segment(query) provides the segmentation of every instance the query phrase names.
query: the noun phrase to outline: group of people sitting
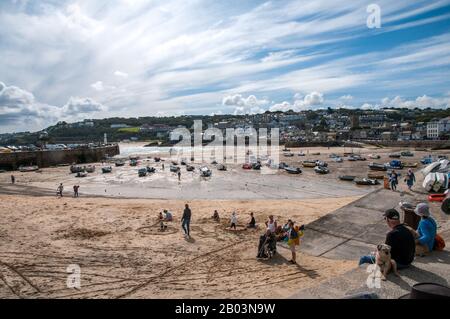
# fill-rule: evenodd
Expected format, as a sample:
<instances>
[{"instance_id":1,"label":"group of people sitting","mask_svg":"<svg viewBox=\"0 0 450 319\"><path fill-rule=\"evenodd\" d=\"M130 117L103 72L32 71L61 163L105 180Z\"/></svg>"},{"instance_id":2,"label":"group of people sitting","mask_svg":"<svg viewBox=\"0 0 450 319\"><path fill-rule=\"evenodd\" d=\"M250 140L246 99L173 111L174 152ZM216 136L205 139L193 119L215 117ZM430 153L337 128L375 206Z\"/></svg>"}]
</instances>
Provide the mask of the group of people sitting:
<instances>
[{"instance_id":1,"label":"group of people sitting","mask_svg":"<svg viewBox=\"0 0 450 319\"><path fill-rule=\"evenodd\" d=\"M232 229L237 230L238 217L236 212L234 210L230 218L230 225L229 229L231 230ZM246 224L246 228L249 229L253 228L257 228L256 221L253 212L251 212L250 215L250 219L249 223ZM215 210L212 217L213 221L218 222L220 222L220 218L219 214L217 210Z\"/></svg>"},{"instance_id":2,"label":"group of people sitting","mask_svg":"<svg viewBox=\"0 0 450 319\"><path fill-rule=\"evenodd\" d=\"M428 203L419 203L413 211L420 217L420 221L416 230L400 222L400 213L395 209L388 209L383 215L386 222L390 230L387 234L385 244L391 247L391 259L395 261L398 269L403 269L408 267L414 260L415 256L425 256L435 249L439 249L442 244L442 238L437 235L437 224L435 220L431 215ZM367 263L376 264L376 253L360 257L359 265Z\"/></svg>"},{"instance_id":3,"label":"group of people sitting","mask_svg":"<svg viewBox=\"0 0 450 319\"><path fill-rule=\"evenodd\" d=\"M163 212L160 212L158 217L160 225L160 231L163 231L167 229L167 224L166 226L165 222L172 222L173 220L173 214L169 211L165 209L164 208Z\"/></svg>"}]
</instances>

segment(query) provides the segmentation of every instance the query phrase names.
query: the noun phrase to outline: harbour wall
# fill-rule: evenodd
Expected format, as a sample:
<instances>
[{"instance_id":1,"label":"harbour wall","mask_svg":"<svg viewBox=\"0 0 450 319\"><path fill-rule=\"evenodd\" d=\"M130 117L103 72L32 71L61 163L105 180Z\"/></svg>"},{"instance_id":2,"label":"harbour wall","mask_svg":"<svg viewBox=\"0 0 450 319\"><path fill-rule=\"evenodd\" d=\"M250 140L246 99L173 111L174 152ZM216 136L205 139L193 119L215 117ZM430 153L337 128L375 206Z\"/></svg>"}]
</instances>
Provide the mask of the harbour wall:
<instances>
[{"instance_id":1,"label":"harbour wall","mask_svg":"<svg viewBox=\"0 0 450 319\"><path fill-rule=\"evenodd\" d=\"M110 145L92 148L82 148L63 150L54 150L32 151L5 153L0 153L0 169L9 170L15 170L22 166L36 165L41 168L65 164L71 164L75 163L78 164L94 162L98 162L108 157L111 157L120 154L119 145L115 144L114 145Z\"/></svg>"}]
</instances>

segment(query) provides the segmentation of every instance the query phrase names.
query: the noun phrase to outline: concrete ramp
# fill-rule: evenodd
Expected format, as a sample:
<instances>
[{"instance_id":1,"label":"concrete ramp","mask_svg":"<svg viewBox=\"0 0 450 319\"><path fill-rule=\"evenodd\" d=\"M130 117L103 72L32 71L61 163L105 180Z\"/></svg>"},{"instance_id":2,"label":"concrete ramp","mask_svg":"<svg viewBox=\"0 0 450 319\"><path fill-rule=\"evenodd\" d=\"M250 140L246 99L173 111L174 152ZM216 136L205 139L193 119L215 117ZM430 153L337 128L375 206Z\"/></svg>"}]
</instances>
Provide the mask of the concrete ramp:
<instances>
[{"instance_id":1,"label":"concrete ramp","mask_svg":"<svg viewBox=\"0 0 450 319\"><path fill-rule=\"evenodd\" d=\"M317 220L308 225L301 249L302 251L315 256L321 256L336 259L355 259L358 255L366 254L374 249L377 244L385 241L385 234L389 231L382 216L383 212L388 209L398 207L399 202L403 200L415 202L414 197L411 195L382 189L378 189L372 193Z\"/></svg>"}]
</instances>

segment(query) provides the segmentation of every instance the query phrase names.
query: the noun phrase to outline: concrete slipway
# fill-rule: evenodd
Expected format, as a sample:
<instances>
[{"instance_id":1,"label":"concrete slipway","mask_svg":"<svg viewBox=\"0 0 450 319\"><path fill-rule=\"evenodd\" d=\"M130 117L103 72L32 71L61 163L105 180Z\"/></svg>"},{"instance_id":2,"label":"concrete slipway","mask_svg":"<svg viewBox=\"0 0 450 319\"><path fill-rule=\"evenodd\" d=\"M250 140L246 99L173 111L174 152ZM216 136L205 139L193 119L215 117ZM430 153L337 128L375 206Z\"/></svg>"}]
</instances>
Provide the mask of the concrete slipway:
<instances>
[{"instance_id":1,"label":"concrete slipway","mask_svg":"<svg viewBox=\"0 0 450 319\"><path fill-rule=\"evenodd\" d=\"M438 233L446 239L447 246L444 251L434 252L428 257L417 257L410 269L401 270L399 278L390 273L387 281L381 282L381 288L368 288L366 281L368 277L367 265L357 266L359 257L375 250L377 244L384 242L386 234L389 230L382 216L382 212L390 208L399 208L399 201L408 201L414 204L426 200L427 194L419 191L409 192L394 192L383 189L379 189L326 216L315 221L308 225L301 248L303 252L316 256L320 256L333 259L355 260L355 269L341 276L327 280L315 287L300 291L292 296L292 298L343 298L351 295L368 292L375 293L381 298L397 298L410 292L411 285L420 282L431 282L449 285L450 273L450 216L445 215L440 209L440 204L430 203L431 210L438 223Z\"/></svg>"}]
</instances>

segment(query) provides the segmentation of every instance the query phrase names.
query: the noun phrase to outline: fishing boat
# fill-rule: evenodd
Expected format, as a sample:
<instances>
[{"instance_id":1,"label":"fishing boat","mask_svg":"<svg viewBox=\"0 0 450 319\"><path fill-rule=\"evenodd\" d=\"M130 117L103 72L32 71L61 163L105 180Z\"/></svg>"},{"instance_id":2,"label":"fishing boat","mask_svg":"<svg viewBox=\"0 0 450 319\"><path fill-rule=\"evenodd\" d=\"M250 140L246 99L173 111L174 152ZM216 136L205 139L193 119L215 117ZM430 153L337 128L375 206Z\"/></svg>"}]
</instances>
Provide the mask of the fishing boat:
<instances>
[{"instance_id":1,"label":"fishing boat","mask_svg":"<svg viewBox=\"0 0 450 319\"><path fill-rule=\"evenodd\" d=\"M328 167L328 163L327 163L323 161L318 160L314 163L316 163L316 166L324 167Z\"/></svg>"},{"instance_id":2,"label":"fishing boat","mask_svg":"<svg viewBox=\"0 0 450 319\"><path fill-rule=\"evenodd\" d=\"M132 159L130 162L130 166L137 166L138 165L138 161L136 159Z\"/></svg>"},{"instance_id":3,"label":"fishing boat","mask_svg":"<svg viewBox=\"0 0 450 319\"><path fill-rule=\"evenodd\" d=\"M38 166L20 166L19 169L20 172L32 172L40 170Z\"/></svg>"},{"instance_id":4,"label":"fishing boat","mask_svg":"<svg viewBox=\"0 0 450 319\"><path fill-rule=\"evenodd\" d=\"M354 181L357 185L377 185L379 184L378 180L374 179L362 178L364 179L358 179Z\"/></svg>"},{"instance_id":5,"label":"fishing boat","mask_svg":"<svg viewBox=\"0 0 450 319\"><path fill-rule=\"evenodd\" d=\"M125 161L121 160L119 160L115 162L115 166L118 167L126 166L125 165Z\"/></svg>"},{"instance_id":6,"label":"fishing boat","mask_svg":"<svg viewBox=\"0 0 450 319\"><path fill-rule=\"evenodd\" d=\"M386 174L376 173L368 173L367 177L370 179L378 179L376 180L381 179L379 180L384 179L385 175Z\"/></svg>"},{"instance_id":7,"label":"fishing boat","mask_svg":"<svg viewBox=\"0 0 450 319\"><path fill-rule=\"evenodd\" d=\"M142 168L138 170L138 176L141 177L145 177L147 174L147 170L146 168Z\"/></svg>"},{"instance_id":8,"label":"fishing boat","mask_svg":"<svg viewBox=\"0 0 450 319\"><path fill-rule=\"evenodd\" d=\"M70 172L73 174L84 171L84 167L83 166L73 165L71 166L70 167Z\"/></svg>"},{"instance_id":9,"label":"fishing boat","mask_svg":"<svg viewBox=\"0 0 450 319\"><path fill-rule=\"evenodd\" d=\"M308 167L312 168L317 166L316 163L316 161L303 161L303 164L302 162L303 167Z\"/></svg>"},{"instance_id":10,"label":"fishing boat","mask_svg":"<svg viewBox=\"0 0 450 319\"><path fill-rule=\"evenodd\" d=\"M153 167L147 166L146 169L148 173L155 173L156 171L157 170Z\"/></svg>"},{"instance_id":11,"label":"fishing boat","mask_svg":"<svg viewBox=\"0 0 450 319\"><path fill-rule=\"evenodd\" d=\"M178 166L172 165L170 167L170 171L175 173L179 172L180 168Z\"/></svg>"},{"instance_id":12,"label":"fishing boat","mask_svg":"<svg viewBox=\"0 0 450 319\"><path fill-rule=\"evenodd\" d=\"M107 173L111 173L112 171L112 167L110 166L106 167L102 167L102 173L107 174Z\"/></svg>"},{"instance_id":13,"label":"fishing boat","mask_svg":"<svg viewBox=\"0 0 450 319\"><path fill-rule=\"evenodd\" d=\"M95 166L91 165L87 165L89 166L85 167L85 171L88 173L92 173L95 172Z\"/></svg>"},{"instance_id":14,"label":"fishing boat","mask_svg":"<svg viewBox=\"0 0 450 319\"><path fill-rule=\"evenodd\" d=\"M218 164L217 167L218 170L221 171L227 171L227 167L226 166L222 164Z\"/></svg>"},{"instance_id":15,"label":"fishing boat","mask_svg":"<svg viewBox=\"0 0 450 319\"><path fill-rule=\"evenodd\" d=\"M400 156L407 157L413 157L414 155L415 154L409 151L404 151L400 153L402 155Z\"/></svg>"},{"instance_id":16,"label":"fishing boat","mask_svg":"<svg viewBox=\"0 0 450 319\"><path fill-rule=\"evenodd\" d=\"M210 177L212 175L212 171L207 167L205 166L200 168L200 173L202 177Z\"/></svg>"},{"instance_id":17,"label":"fishing boat","mask_svg":"<svg viewBox=\"0 0 450 319\"><path fill-rule=\"evenodd\" d=\"M292 174L301 174L302 172L300 168L294 167L286 167L285 170L287 173Z\"/></svg>"},{"instance_id":18,"label":"fishing boat","mask_svg":"<svg viewBox=\"0 0 450 319\"><path fill-rule=\"evenodd\" d=\"M354 181L356 177L357 176L343 175L338 177L340 178L339 179L343 181Z\"/></svg>"},{"instance_id":19,"label":"fishing boat","mask_svg":"<svg viewBox=\"0 0 450 319\"><path fill-rule=\"evenodd\" d=\"M316 166L314 169L314 171L318 174L327 174L329 173L329 169L325 167L321 166Z\"/></svg>"},{"instance_id":20,"label":"fishing boat","mask_svg":"<svg viewBox=\"0 0 450 319\"><path fill-rule=\"evenodd\" d=\"M195 167L190 165L186 165L186 170L189 172L191 172L195 170Z\"/></svg>"},{"instance_id":21,"label":"fishing boat","mask_svg":"<svg viewBox=\"0 0 450 319\"><path fill-rule=\"evenodd\" d=\"M386 171L387 169L386 165L377 163L372 163L374 162L370 163L369 164L368 166L370 170L381 171Z\"/></svg>"},{"instance_id":22,"label":"fishing boat","mask_svg":"<svg viewBox=\"0 0 450 319\"><path fill-rule=\"evenodd\" d=\"M253 163L252 165L252 169L256 170L260 170L261 168L261 164L259 163Z\"/></svg>"}]
</instances>

